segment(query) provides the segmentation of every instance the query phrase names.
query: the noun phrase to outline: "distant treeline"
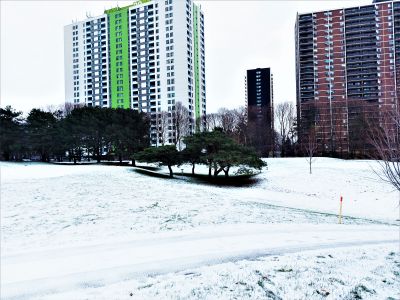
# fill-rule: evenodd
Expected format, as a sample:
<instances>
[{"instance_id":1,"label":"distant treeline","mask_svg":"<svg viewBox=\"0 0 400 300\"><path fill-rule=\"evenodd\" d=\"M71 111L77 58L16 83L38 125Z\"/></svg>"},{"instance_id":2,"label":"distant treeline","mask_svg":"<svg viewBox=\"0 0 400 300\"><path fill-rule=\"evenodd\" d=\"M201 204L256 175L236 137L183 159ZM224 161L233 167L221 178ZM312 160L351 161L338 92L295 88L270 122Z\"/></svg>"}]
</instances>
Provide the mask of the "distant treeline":
<instances>
[{"instance_id":1,"label":"distant treeline","mask_svg":"<svg viewBox=\"0 0 400 300\"><path fill-rule=\"evenodd\" d=\"M35 159L47 162L53 159L60 161L67 159L74 162L79 161L83 158L97 160L98 162L102 159L132 159L133 153L140 151L149 146L150 121L146 114L133 110L90 107L83 107L70 110L66 109L50 112L39 109L32 109L26 118L22 118L22 113L15 111L12 107L0 108L0 156L2 160L11 160L20 161L24 159Z\"/></svg>"}]
</instances>

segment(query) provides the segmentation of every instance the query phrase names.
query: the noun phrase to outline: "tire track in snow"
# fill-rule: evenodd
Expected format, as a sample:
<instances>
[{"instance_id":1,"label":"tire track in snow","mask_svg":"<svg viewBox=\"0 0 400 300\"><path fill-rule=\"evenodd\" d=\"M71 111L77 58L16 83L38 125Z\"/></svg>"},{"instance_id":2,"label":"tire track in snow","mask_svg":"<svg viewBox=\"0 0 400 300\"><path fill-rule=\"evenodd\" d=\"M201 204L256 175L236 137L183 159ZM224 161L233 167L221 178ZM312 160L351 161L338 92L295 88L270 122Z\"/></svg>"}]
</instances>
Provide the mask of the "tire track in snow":
<instances>
[{"instance_id":1,"label":"tire track in snow","mask_svg":"<svg viewBox=\"0 0 400 300\"><path fill-rule=\"evenodd\" d=\"M278 226L268 225L250 225L207 227L197 230L187 231L178 235L158 234L150 237L129 241L111 242L100 245L84 246L60 250L55 249L2 257L2 297L9 299L24 299L29 297L62 292L85 287L98 287L138 277L180 271L201 266L258 258L264 256L333 248L398 243L398 231L390 227L374 226L303 225L299 224L285 225L279 224Z\"/></svg>"}]
</instances>

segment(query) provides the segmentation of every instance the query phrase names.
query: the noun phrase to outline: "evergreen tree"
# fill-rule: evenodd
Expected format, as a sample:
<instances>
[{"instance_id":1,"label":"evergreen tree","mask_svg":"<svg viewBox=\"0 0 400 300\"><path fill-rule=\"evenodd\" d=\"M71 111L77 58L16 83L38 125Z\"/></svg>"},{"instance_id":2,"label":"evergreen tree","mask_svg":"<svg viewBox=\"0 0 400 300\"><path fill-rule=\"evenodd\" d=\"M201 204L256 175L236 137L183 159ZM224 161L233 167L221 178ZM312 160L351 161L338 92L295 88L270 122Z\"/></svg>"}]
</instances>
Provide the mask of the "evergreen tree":
<instances>
[{"instance_id":1,"label":"evergreen tree","mask_svg":"<svg viewBox=\"0 0 400 300\"><path fill-rule=\"evenodd\" d=\"M143 151L139 152L134 155L137 160L142 162L151 163L156 163L161 166L167 166L170 173L170 177L173 177L173 173L172 166L179 165L181 161L179 153L174 145L168 145L166 146L154 147L148 148Z\"/></svg>"},{"instance_id":2,"label":"evergreen tree","mask_svg":"<svg viewBox=\"0 0 400 300\"><path fill-rule=\"evenodd\" d=\"M189 162L192 163L192 170L194 173L194 163L203 163L208 165L209 169L209 176L212 177L212 169L215 177L224 172L227 178L229 175L230 168L234 166L246 166L260 170L265 164L254 151L249 148L240 145L218 128L212 132L207 132L199 133L185 139L185 141L188 150L184 151L182 156L185 162Z\"/></svg>"},{"instance_id":3,"label":"evergreen tree","mask_svg":"<svg viewBox=\"0 0 400 300\"><path fill-rule=\"evenodd\" d=\"M32 109L29 114L27 118L27 130L29 143L29 147L32 152L37 154L41 156L41 161L48 162L52 153L55 148L56 128L57 119L52 113L43 111L39 109Z\"/></svg>"},{"instance_id":4,"label":"evergreen tree","mask_svg":"<svg viewBox=\"0 0 400 300\"><path fill-rule=\"evenodd\" d=\"M22 112L18 112L14 110L11 106L6 106L4 109L0 107L0 154L4 160L8 161L13 158L17 160L22 159L22 151L24 147L23 135L22 118Z\"/></svg>"},{"instance_id":5,"label":"evergreen tree","mask_svg":"<svg viewBox=\"0 0 400 300\"><path fill-rule=\"evenodd\" d=\"M111 121L107 126L106 134L111 143L112 152L116 154L121 164L123 158L130 157L136 152L140 151L149 146L149 120L146 115L135 110L119 109L114 109L111 114L112 116ZM135 160L132 158L132 164L135 165Z\"/></svg>"}]
</instances>

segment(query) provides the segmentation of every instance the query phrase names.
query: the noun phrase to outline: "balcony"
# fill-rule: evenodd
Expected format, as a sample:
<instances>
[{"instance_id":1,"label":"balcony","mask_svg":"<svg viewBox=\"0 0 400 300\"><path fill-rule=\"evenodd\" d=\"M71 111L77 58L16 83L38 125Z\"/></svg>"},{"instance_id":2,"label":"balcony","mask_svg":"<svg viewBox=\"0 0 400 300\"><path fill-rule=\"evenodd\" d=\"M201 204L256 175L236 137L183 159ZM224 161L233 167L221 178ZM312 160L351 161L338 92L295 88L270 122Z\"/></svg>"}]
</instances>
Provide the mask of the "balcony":
<instances>
[{"instance_id":1,"label":"balcony","mask_svg":"<svg viewBox=\"0 0 400 300\"><path fill-rule=\"evenodd\" d=\"M314 47L310 44L306 44L308 45L302 45L297 48L301 51L299 52L309 52L313 53Z\"/></svg>"},{"instance_id":2,"label":"balcony","mask_svg":"<svg viewBox=\"0 0 400 300\"><path fill-rule=\"evenodd\" d=\"M313 29L314 28L310 27L304 30L299 31L299 38L312 38L313 36Z\"/></svg>"},{"instance_id":3,"label":"balcony","mask_svg":"<svg viewBox=\"0 0 400 300\"><path fill-rule=\"evenodd\" d=\"M377 72L378 72L376 67L374 68L363 69L361 70L357 69L347 70L347 74L350 78L350 76L361 75L368 75L375 74L376 76Z\"/></svg>"},{"instance_id":4,"label":"balcony","mask_svg":"<svg viewBox=\"0 0 400 300\"><path fill-rule=\"evenodd\" d=\"M376 29L375 24L374 26L370 26L366 27L366 26L359 27L347 28L346 26L346 34L349 33L363 33L368 32L372 34L376 34Z\"/></svg>"},{"instance_id":5,"label":"balcony","mask_svg":"<svg viewBox=\"0 0 400 300\"><path fill-rule=\"evenodd\" d=\"M313 38L312 37L310 38L299 38L299 44L311 44L312 46L313 42Z\"/></svg>"},{"instance_id":6,"label":"balcony","mask_svg":"<svg viewBox=\"0 0 400 300\"><path fill-rule=\"evenodd\" d=\"M300 50L299 55L301 57L311 56L312 58L314 55L314 54L312 50Z\"/></svg>"},{"instance_id":7,"label":"balcony","mask_svg":"<svg viewBox=\"0 0 400 300\"><path fill-rule=\"evenodd\" d=\"M369 62L376 62L377 60L376 55L375 57L363 56L365 57L358 56L354 56L354 55L350 57L349 55L347 58L347 62L348 64L360 62L362 63Z\"/></svg>"},{"instance_id":8,"label":"balcony","mask_svg":"<svg viewBox=\"0 0 400 300\"><path fill-rule=\"evenodd\" d=\"M311 73L314 77L314 70L312 69L304 69L306 70L301 70L300 72L300 76L309 75L311 75Z\"/></svg>"},{"instance_id":9,"label":"balcony","mask_svg":"<svg viewBox=\"0 0 400 300\"><path fill-rule=\"evenodd\" d=\"M366 25L371 25L375 26L376 21L375 20L375 16L374 16L370 18L364 18L354 21L346 21L345 26L346 24L346 30L347 28L362 27Z\"/></svg>"},{"instance_id":10,"label":"balcony","mask_svg":"<svg viewBox=\"0 0 400 300\"><path fill-rule=\"evenodd\" d=\"M346 42L346 44L352 44L369 43L377 45L376 44L376 34L360 35L358 34L354 35L346 34L345 38Z\"/></svg>"},{"instance_id":11,"label":"balcony","mask_svg":"<svg viewBox=\"0 0 400 300\"><path fill-rule=\"evenodd\" d=\"M348 64L347 69L348 71L351 70L369 69L372 67L377 67L377 63L354 63L352 64Z\"/></svg>"},{"instance_id":12,"label":"balcony","mask_svg":"<svg viewBox=\"0 0 400 300\"><path fill-rule=\"evenodd\" d=\"M375 32L371 34L367 34L361 35L357 32L346 32L346 37L347 39L356 38L361 38L368 37L375 38L377 34L376 32Z\"/></svg>"},{"instance_id":13,"label":"balcony","mask_svg":"<svg viewBox=\"0 0 400 300\"><path fill-rule=\"evenodd\" d=\"M313 80L303 81L301 79L300 84L300 86L305 87L314 87L314 82Z\"/></svg>"},{"instance_id":14,"label":"balcony","mask_svg":"<svg viewBox=\"0 0 400 300\"><path fill-rule=\"evenodd\" d=\"M376 60L377 58L377 46L375 45L370 47L360 46L360 47L353 45L346 47L346 51L347 57L362 56L371 56L375 57Z\"/></svg>"},{"instance_id":15,"label":"balcony","mask_svg":"<svg viewBox=\"0 0 400 300\"><path fill-rule=\"evenodd\" d=\"M378 86L378 77L376 76L371 76L364 78L352 78L349 76L348 75L347 82L349 83L348 86L349 87L359 86L357 87L366 86L371 86L375 87Z\"/></svg>"},{"instance_id":16,"label":"balcony","mask_svg":"<svg viewBox=\"0 0 400 300\"><path fill-rule=\"evenodd\" d=\"M307 74L303 75L300 75L300 79L303 80L312 80L313 82L314 78L314 74L310 75L312 74Z\"/></svg>"}]
</instances>

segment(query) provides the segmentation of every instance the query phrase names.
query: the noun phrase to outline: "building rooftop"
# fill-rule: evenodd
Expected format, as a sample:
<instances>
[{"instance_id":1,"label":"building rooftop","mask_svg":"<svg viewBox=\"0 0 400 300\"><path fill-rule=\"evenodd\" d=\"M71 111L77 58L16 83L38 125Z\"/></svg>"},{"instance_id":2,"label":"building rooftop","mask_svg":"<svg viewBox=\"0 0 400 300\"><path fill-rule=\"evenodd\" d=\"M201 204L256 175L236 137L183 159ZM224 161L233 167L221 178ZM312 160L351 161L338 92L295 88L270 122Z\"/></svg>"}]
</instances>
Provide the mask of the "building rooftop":
<instances>
[{"instance_id":1,"label":"building rooftop","mask_svg":"<svg viewBox=\"0 0 400 300\"><path fill-rule=\"evenodd\" d=\"M297 13L298 15L302 15L313 14L324 12L334 11L342 9L344 10L346 9L359 8L375 4L379 4L387 2L394 2L394 0L372 0L374 1L370 4L359 5L359 6L344 7L333 9L319 10L308 12Z\"/></svg>"}]
</instances>

